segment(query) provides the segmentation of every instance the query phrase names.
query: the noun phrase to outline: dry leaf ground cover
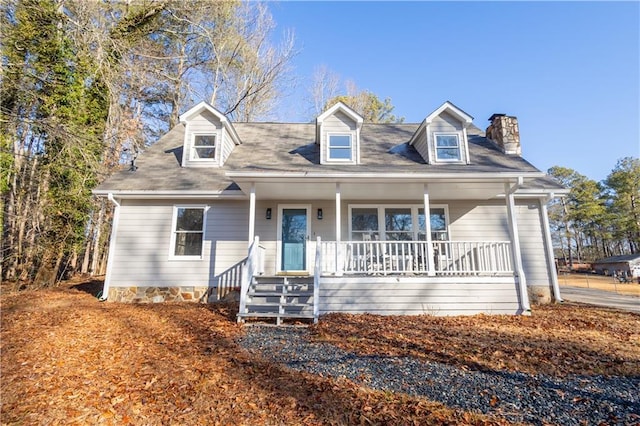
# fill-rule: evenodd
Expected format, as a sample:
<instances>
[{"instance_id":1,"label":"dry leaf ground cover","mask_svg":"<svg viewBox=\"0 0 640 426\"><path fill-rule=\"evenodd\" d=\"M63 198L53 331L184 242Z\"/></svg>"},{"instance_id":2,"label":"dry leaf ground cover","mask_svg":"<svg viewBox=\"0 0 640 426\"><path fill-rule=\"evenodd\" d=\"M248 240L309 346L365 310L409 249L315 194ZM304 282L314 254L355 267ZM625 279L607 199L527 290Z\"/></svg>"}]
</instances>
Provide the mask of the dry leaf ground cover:
<instances>
[{"instance_id":1,"label":"dry leaf ground cover","mask_svg":"<svg viewBox=\"0 0 640 426\"><path fill-rule=\"evenodd\" d=\"M0 419L2 424L397 424L506 424L504 420L453 410L422 398L367 389L345 379L337 380L296 372L247 354L235 343L244 331L234 320L236 306L183 304L126 305L100 302L89 294L72 288L0 295L1 404ZM359 352L383 354L407 354L468 368L517 370L561 375L575 372L620 375L638 374L640 363L639 316L576 306L537 308L532 317L475 316L467 318L391 317L328 315L312 330L315 337Z\"/></svg>"},{"instance_id":2,"label":"dry leaf ground cover","mask_svg":"<svg viewBox=\"0 0 640 426\"><path fill-rule=\"evenodd\" d=\"M476 370L503 370L545 374L561 378L569 374L599 375L640 377L640 315L568 303L561 305L535 306L531 316L485 315L450 317L420 316L421 317L329 314L312 330L317 339L330 342L342 348L362 354L383 354L410 356Z\"/></svg>"},{"instance_id":3,"label":"dry leaf ground cover","mask_svg":"<svg viewBox=\"0 0 640 426\"><path fill-rule=\"evenodd\" d=\"M235 342L244 331L234 320L237 306L209 306L194 304L131 305L98 302L96 297L71 288L5 295L0 297L1 322L0 347L1 352L0 423L9 425L18 424L192 425L337 424L462 424L490 425L507 424L504 420L453 410L422 398L377 391L358 386L347 380L335 380L292 371L246 354Z\"/></svg>"}]
</instances>

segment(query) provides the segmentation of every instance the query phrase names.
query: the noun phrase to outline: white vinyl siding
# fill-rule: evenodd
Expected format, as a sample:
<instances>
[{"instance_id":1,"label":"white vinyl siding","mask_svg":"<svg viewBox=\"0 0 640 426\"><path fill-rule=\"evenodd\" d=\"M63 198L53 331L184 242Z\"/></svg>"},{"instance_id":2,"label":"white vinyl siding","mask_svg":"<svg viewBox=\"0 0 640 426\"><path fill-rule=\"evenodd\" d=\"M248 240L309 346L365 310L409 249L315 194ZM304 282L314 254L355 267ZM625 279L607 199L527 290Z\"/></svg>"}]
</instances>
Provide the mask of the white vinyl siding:
<instances>
[{"instance_id":1,"label":"white vinyl siding","mask_svg":"<svg viewBox=\"0 0 640 426\"><path fill-rule=\"evenodd\" d=\"M428 139L429 163L468 163L466 145L467 144L466 135L461 122L447 112L443 112L429 123L427 135ZM440 135L456 135L458 139L459 155L459 159L443 158L439 158L437 151L438 147L436 138Z\"/></svg>"},{"instance_id":2,"label":"white vinyl siding","mask_svg":"<svg viewBox=\"0 0 640 426\"><path fill-rule=\"evenodd\" d=\"M183 166L188 167L221 167L234 149L235 145L224 128L221 121L212 113L206 110L201 113L190 118L186 124L185 133L185 144L183 152ZM199 155L199 151L205 154L208 150L201 144L202 148L197 148L198 138L212 135L215 139L215 155L211 158L204 155Z\"/></svg>"},{"instance_id":3,"label":"white vinyl siding","mask_svg":"<svg viewBox=\"0 0 640 426\"><path fill-rule=\"evenodd\" d=\"M229 132L224 129L220 132L222 133L222 138L221 155L220 164L223 165L229 157L235 146L234 142L232 141L230 135L229 137Z\"/></svg>"},{"instance_id":4,"label":"white vinyl siding","mask_svg":"<svg viewBox=\"0 0 640 426\"><path fill-rule=\"evenodd\" d=\"M550 286L551 280L550 272L547 266L546 248L542 236L542 225L540 214L539 204L537 200L523 201L516 202L516 211L520 241L523 264L527 285L546 286Z\"/></svg>"},{"instance_id":5,"label":"white vinyl siding","mask_svg":"<svg viewBox=\"0 0 640 426\"><path fill-rule=\"evenodd\" d=\"M505 200L491 202L452 202L448 204L449 210L450 229L457 241L506 241L510 239ZM524 270L528 285L550 285L551 280L546 260L546 250L544 244L543 233L537 201L517 200L516 205L516 213Z\"/></svg>"},{"instance_id":6,"label":"white vinyl siding","mask_svg":"<svg viewBox=\"0 0 640 426\"><path fill-rule=\"evenodd\" d=\"M113 253L111 287L149 286L162 287L180 286L239 287L243 262L247 255L248 227L248 201L207 200L206 202L185 200L180 205L208 205L201 260L172 261L168 259L173 228L173 212L175 200L122 200L116 247ZM514 313L517 308L517 298L514 281L508 277L465 278L456 280L457 286L441 277L392 277L349 277L352 281L323 281L321 297L321 309L346 312L375 311L379 313L433 313L438 315L459 313L492 312ZM505 201L456 201L438 200L430 205L433 210L447 206L449 238L455 241L509 241L509 233ZM524 270L529 285L551 285L547 267L538 205L537 201L517 201L516 209ZM259 200L256 204L256 232L265 251L265 275L275 274L277 262L277 206L292 200ZM315 240L319 236L325 241L335 241L335 203L331 200L311 200L311 232L308 250L315 254ZM347 199L342 201L342 241L350 239L349 208L362 206ZM363 301L366 295L380 295L379 305L376 309ZM268 207L272 207L272 220L265 219L265 212ZM317 220L317 208L323 208L323 220ZM423 209L422 204L414 203L410 208ZM380 206L370 201L363 201L376 208ZM410 297L416 298L411 304L406 299ZM390 207L407 206L399 203Z\"/></svg>"},{"instance_id":7,"label":"white vinyl siding","mask_svg":"<svg viewBox=\"0 0 640 426\"><path fill-rule=\"evenodd\" d=\"M321 126L321 164L329 163L352 164L356 164L359 158L358 151L359 148L358 133L356 129L356 122L341 111L339 111L334 114L326 117ZM351 151L350 160L340 159L331 159L329 152L329 139L330 135L347 135L351 136Z\"/></svg>"},{"instance_id":8,"label":"white vinyl siding","mask_svg":"<svg viewBox=\"0 0 640 426\"><path fill-rule=\"evenodd\" d=\"M167 254L170 249L173 226L172 222L174 202L153 200L145 201L123 200L121 204L116 249L109 255L114 256L111 283L111 287L148 286L164 287L177 286L219 286L236 287L240 286L241 264L247 253L247 243L248 203L239 201L212 201L205 203L211 207L206 215L202 259L177 261L169 260ZM186 203L183 205L198 205L203 203Z\"/></svg>"},{"instance_id":9,"label":"white vinyl siding","mask_svg":"<svg viewBox=\"0 0 640 426\"><path fill-rule=\"evenodd\" d=\"M424 127L419 133L413 143L414 147L425 161L425 162L429 162L429 150L427 137L427 133Z\"/></svg>"},{"instance_id":10,"label":"white vinyl siding","mask_svg":"<svg viewBox=\"0 0 640 426\"><path fill-rule=\"evenodd\" d=\"M373 276L357 277L339 278L324 277L320 284L319 310L321 315L330 312L355 313L369 313L383 315L471 315L479 313L506 314L518 314L519 308L514 277L430 277L427 282L424 278L406 277L393 277L393 279Z\"/></svg>"}]
</instances>

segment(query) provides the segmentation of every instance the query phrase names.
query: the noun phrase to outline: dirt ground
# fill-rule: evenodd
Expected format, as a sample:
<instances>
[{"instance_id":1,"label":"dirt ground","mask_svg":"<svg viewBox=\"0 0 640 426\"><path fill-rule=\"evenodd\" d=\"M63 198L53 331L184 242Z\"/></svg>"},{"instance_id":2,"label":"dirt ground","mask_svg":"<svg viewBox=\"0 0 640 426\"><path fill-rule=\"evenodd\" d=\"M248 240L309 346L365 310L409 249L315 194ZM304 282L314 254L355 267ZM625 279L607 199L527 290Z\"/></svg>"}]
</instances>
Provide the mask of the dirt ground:
<instances>
[{"instance_id":1,"label":"dirt ground","mask_svg":"<svg viewBox=\"0 0 640 426\"><path fill-rule=\"evenodd\" d=\"M558 277L560 287L561 286L567 286L587 288L593 288L601 290L615 292L621 294L640 296L640 285L637 281L630 283L621 283L612 277L592 274L566 273L561 272Z\"/></svg>"},{"instance_id":2,"label":"dirt ground","mask_svg":"<svg viewBox=\"0 0 640 426\"><path fill-rule=\"evenodd\" d=\"M452 409L436 402L400 393L375 391L349 381L291 371L243 351L236 342L245 330L234 321L238 305L173 303L139 305L99 302L94 294L100 283L88 282L62 288L0 295L0 372L0 424L102 424L106 425L207 424L279 424L490 425L507 424L506 420ZM381 355L406 355L451 364L460 368L502 371L542 372L558 376L573 374L633 375L640 371L640 315L565 303L559 306L535 307L532 316L479 315L467 317L381 317L370 315L327 315L312 329L315 339L334 342L351 350Z\"/></svg>"}]
</instances>

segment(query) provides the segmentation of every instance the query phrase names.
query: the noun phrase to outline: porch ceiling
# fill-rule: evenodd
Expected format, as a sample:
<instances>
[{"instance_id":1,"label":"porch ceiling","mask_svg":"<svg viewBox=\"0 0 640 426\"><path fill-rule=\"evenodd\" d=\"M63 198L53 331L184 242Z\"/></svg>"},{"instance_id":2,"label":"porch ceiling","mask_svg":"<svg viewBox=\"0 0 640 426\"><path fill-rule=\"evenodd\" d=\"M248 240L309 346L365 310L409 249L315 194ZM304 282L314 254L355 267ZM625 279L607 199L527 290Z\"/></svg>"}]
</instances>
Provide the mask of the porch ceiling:
<instances>
[{"instance_id":1,"label":"porch ceiling","mask_svg":"<svg viewBox=\"0 0 640 426\"><path fill-rule=\"evenodd\" d=\"M422 200L424 190L423 183L392 183L386 182L346 183L342 182L340 186L342 200L405 200L418 201ZM255 182L256 199L293 200L335 200L336 183L332 182ZM459 183L429 183L428 190L431 199L456 200L472 199L479 200L496 198L500 195L504 196L504 182L461 182ZM249 194L251 189L251 183L243 182L238 184L245 194Z\"/></svg>"}]
</instances>

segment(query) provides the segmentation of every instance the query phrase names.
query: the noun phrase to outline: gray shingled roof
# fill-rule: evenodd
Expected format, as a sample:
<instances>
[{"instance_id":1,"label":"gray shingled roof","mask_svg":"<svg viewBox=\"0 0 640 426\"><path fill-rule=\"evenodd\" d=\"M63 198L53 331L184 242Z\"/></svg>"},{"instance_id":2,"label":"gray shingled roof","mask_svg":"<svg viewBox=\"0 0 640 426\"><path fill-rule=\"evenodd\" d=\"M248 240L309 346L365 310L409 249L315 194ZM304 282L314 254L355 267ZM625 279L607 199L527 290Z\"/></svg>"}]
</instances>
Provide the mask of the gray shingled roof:
<instances>
[{"instance_id":1,"label":"gray shingled roof","mask_svg":"<svg viewBox=\"0 0 640 426\"><path fill-rule=\"evenodd\" d=\"M137 163L138 169L134 172L123 170L108 179L97 188L97 192L116 191L218 191L239 189L224 173L229 171L256 172L324 172L383 173L393 172L408 173L485 173L489 175L502 172L540 172L522 157L503 154L486 138L481 130L473 126L468 129L470 164L427 164L413 146L409 146L408 142L420 124L364 124L361 131L361 165L320 165L319 147L315 142L315 123L235 123L234 127L243 143L236 147L222 168L181 168L182 149L185 127L181 124L177 126L139 156ZM531 188L562 188L549 178L540 178L526 184Z\"/></svg>"}]
</instances>

